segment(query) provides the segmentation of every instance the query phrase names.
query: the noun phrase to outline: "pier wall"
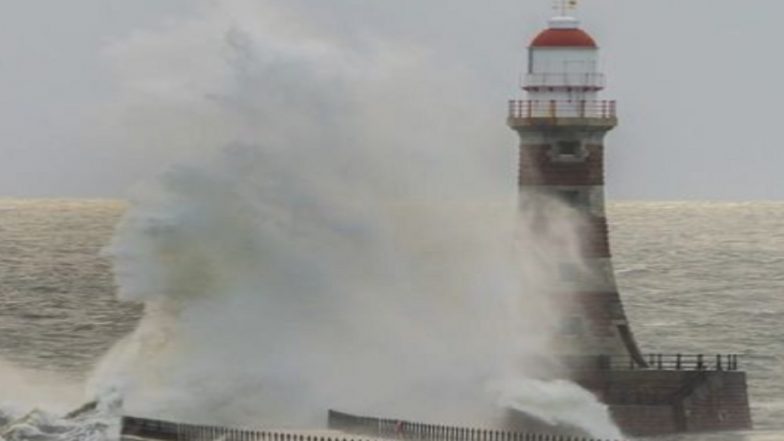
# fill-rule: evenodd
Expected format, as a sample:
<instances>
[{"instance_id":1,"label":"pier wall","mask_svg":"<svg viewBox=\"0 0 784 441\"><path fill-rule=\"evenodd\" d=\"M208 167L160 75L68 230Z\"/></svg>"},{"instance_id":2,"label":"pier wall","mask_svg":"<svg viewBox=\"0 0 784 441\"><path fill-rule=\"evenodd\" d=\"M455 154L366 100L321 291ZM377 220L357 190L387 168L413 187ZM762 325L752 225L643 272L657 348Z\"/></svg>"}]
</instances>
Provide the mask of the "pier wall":
<instances>
[{"instance_id":1,"label":"pier wall","mask_svg":"<svg viewBox=\"0 0 784 441\"><path fill-rule=\"evenodd\" d=\"M609 408L614 420L625 433L631 435L659 435L663 434L751 429L752 423L747 391L746 373L739 371L727 371L614 370L585 372L576 380L584 387L594 392Z\"/></svg>"}]
</instances>

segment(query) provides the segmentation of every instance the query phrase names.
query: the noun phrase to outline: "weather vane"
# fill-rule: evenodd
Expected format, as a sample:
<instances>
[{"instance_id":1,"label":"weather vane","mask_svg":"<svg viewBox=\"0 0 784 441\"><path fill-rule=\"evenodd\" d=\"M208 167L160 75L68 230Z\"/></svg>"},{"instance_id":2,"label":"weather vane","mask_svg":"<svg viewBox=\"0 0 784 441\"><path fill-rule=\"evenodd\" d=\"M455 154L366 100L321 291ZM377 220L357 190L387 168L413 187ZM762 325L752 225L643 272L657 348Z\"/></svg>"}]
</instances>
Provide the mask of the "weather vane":
<instances>
[{"instance_id":1,"label":"weather vane","mask_svg":"<svg viewBox=\"0 0 784 441\"><path fill-rule=\"evenodd\" d=\"M561 16L567 16L569 12L575 10L577 7L578 0L555 0L554 9L557 11L559 11Z\"/></svg>"}]
</instances>

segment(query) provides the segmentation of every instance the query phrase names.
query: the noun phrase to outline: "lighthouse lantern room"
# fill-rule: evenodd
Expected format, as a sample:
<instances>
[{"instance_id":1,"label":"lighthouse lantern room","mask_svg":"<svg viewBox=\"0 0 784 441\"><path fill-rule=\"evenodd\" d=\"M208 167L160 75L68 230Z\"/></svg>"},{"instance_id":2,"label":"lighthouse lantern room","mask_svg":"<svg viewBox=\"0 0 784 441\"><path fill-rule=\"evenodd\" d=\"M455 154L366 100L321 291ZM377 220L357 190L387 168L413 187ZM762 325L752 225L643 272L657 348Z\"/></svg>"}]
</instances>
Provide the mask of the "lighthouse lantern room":
<instances>
[{"instance_id":1,"label":"lighthouse lantern room","mask_svg":"<svg viewBox=\"0 0 784 441\"><path fill-rule=\"evenodd\" d=\"M518 106L513 109L512 116L521 117L576 117L597 116L612 120L615 116L615 102L598 100L598 94L605 86L604 76L599 70L599 49L594 39L579 27L580 23L576 18L567 15L569 1L562 1L561 15L551 18L548 28L537 35L532 41L528 50L528 68L522 79L523 88L528 94L528 100L512 102Z\"/></svg>"}]
</instances>

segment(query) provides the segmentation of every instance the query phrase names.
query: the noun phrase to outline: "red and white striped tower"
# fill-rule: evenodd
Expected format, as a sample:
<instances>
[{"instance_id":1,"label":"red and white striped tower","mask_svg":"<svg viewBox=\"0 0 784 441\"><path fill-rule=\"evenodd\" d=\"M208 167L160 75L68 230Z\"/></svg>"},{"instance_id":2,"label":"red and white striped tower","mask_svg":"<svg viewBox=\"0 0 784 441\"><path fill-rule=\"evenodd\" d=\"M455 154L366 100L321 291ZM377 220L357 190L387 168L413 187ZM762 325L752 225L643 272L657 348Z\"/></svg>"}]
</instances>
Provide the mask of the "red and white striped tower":
<instances>
[{"instance_id":1,"label":"red and white striped tower","mask_svg":"<svg viewBox=\"0 0 784 441\"><path fill-rule=\"evenodd\" d=\"M575 215L579 240L579 266L567 259L561 261L561 281L556 289L568 302L569 306L559 339L559 350L564 357L595 366L609 362L609 357L622 357L637 365L645 364L630 329L618 292L613 272L604 204L604 136L617 125L615 101L599 100L599 93L604 87L604 77L599 70L598 47L593 38L579 27L579 20L567 15L567 0L563 0L562 14L550 20L549 27L534 38L529 47L527 71L522 88L527 92L527 99L510 101L508 125L520 135L519 183L522 209L529 213L544 210L543 202L558 199L570 206L569 212ZM554 224L550 218L540 229Z\"/></svg>"}]
</instances>

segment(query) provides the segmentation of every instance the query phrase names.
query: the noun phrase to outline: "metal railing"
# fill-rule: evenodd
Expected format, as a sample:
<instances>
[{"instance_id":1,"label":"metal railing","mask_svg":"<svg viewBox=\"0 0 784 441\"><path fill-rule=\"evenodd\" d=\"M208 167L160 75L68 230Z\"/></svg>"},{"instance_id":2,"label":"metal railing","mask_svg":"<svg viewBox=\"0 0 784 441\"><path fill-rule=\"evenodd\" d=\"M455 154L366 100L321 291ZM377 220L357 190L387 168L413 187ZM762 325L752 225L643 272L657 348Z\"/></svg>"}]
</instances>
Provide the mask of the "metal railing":
<instances>
[{"instance_id":1,"label":"metal railing","mask_svg":"<svg viewBox=\"0 0 784 441\"><path fill-rule=\"evenodd\" d=\"M189 424L126 416L122 418L121 434L124 437L132 437L163 441L368 441L355 436L343 436L336 434L297 433L292 431L270 431L223 427L223 426Z\"/></svg>"},{"instance_id":2,"label":"metal railing","mask_svg":"<svg viewBox=\"0 0 784 441\"><path fill-rule=\"evenodd\" d=\"M595 439L555 434L513 432L472 428L426 424L407 421L356 416L340 412L329 410L328 423L329 430L345 431L346 435L331 433L321 434L310 432L252 430L209 425L186 424L153 419L126 416L122 418L121 433L122 437L132 437L163 441L370 441L370 439L381 439L417 441L607 441Z\"/></svg>"},{"instance_id":3,"label":"metal railing","mask_svg":"<svg viewBox=\"0 0 784 441\"><path fill-rule=\"evenodd\" d=\"M601 370L649 370L672 371L738 371L740 356L736 354L719 354L715 355L693 354L648 354L643 356L647 366L640 366L639 362L631 357L605 356L568 358L564 360L568 365L581 366L589 368L597 368Z\"/></svg>"},{"instance_id":4,"label":"metal railing","mask_svg":"<svg viewBox=\"0 0 784 441\"><path fill-rule=\"evenodd\" d=\"M577 441L603 441L595 439L570 435L556 434L515 432L429 424L399 420L357 416L331 410L329 410L329 428L355 434L380 438L413 441Z\"/></svg>"},{"instance_id":5,"label":"metal railing","mask_svg":"<svg viewBox=\"0 0 784 441\"><path fill-rule=\"evenodd\" d=\"M526 73L521 82L524 89L529 90L543 88L566 88L598 91L605 87L605 78L603 74L599 73Z\"/></svg>"},{"instance_id":6,"label":"metal railing","mask_svg":"<svg viewBox=\"0 0 784 441\"><path fill-rule=\"evenodd\" d=\"M739 370L739 360L740 356L737 354L717 354L713 356L701 354L648 354L646 357L649 369L664 370L682 370L705 371L735 371Z\"/></svg>"},{"instance_id":7,"label":"metal railing","mask_svg":"<svg viewBox=\"0 0 784 441\"><path fill-rule=\"evenodd\" d=\"M617 117L617 109L615 101L597 101L593 100L571 101L567 101L517 100L511 100L509 103L509 117L515 119L544 118L579 118L602 119L613 119Z\"/></svg>"}]
</instances>

